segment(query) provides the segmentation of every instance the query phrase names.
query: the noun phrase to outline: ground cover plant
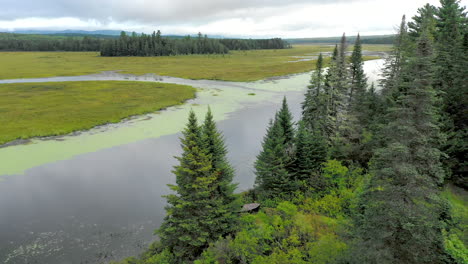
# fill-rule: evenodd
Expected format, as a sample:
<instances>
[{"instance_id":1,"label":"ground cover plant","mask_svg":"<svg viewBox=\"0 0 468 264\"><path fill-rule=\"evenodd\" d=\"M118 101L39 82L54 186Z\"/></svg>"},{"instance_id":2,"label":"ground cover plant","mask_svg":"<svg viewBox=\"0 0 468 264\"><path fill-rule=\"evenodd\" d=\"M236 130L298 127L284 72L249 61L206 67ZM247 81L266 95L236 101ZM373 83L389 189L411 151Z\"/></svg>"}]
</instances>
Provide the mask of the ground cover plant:
<instances>
[{"instance_id":1,"label":"ground cover plant","mask_svg":"<svg viewBox=\"0 0 468 264\"><path fill-rule=\"evenodd\" d=\"M159 110L166 107L179 104L195 96L195 88L188 86L162 83L146 82L114 81L85 81L79 82L30 83L12 84L0 84L0 141L0 145L16 139L24 139L39 136L61 135L78 130L88 129L101 124L118 122L127 117Z\"/></svg>"}]
</instances>

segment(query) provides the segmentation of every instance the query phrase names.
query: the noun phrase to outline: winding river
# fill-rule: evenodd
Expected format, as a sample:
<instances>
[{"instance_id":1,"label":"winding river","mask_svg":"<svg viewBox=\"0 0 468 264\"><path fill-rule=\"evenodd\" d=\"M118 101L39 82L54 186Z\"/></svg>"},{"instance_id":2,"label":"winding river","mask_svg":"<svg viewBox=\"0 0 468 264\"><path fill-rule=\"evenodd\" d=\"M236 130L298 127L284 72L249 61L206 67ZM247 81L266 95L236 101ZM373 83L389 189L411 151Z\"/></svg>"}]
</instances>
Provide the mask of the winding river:
<instances>
[{"instance_id":1,"label":"winding river","mask_svg":"<svg viewBox=\"0 0 468 264\"><path fill-rule=\"evenodd\" d=\"M201 120L210 105L220 128L223 132L229 152L229 158L236 171L235 181L239 183L238 192L252 187L254 182L253 163L259 151L268 121L278 108L283 96L287 97L291 110L296 118L300 116L300 103L310 78L310 73L300 74L247 83L184 79L151 75L136 76L120 74L115 72L106 72L94 75L32 79L0 80L0 83L68 81L103 80L155 81L190 85L199 88L196 98L183 105L172 107L165 110L128 119L119 123L96 127L90 130L64 136L27 140L0 148L0 252L0 263L46 263L50 264L85 263L100 263L135 255L144 250L150 242L156 239L153 232L160 224L164 216L165 199L160 196L170 192L166 185L175 181L171 168L177 163L173 157L180 154L180 131L184 127L189 110L193 109ZM365 70L371 82L376 82L383 60L365 61Z\"/></svg>"}]
</instances>

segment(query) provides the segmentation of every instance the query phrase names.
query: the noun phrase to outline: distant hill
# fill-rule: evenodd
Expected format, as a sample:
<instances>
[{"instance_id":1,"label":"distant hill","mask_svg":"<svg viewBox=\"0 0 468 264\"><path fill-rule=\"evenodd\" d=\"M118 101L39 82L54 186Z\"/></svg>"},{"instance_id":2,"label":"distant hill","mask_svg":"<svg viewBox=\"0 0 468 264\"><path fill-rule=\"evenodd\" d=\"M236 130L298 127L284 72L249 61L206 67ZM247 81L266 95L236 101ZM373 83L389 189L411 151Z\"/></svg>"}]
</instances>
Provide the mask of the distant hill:
<instances>
[{"instance_id":1,"label":"distant hill","mask_svg":"<svg viewBox=\"0 0 468 264\"><path fill-rule=\"evenodd\" d=\"M306 38L284 39L292 44L332 44L339 43L341 39L341 36L337 37L332 37L310 38ZM363 44L393 44L394 42L395 35L374 35L372 36L361 36L361 40ZM347 42L351 43L356 40L356 36L347 36Z\"/></svg>"}]
</instances>

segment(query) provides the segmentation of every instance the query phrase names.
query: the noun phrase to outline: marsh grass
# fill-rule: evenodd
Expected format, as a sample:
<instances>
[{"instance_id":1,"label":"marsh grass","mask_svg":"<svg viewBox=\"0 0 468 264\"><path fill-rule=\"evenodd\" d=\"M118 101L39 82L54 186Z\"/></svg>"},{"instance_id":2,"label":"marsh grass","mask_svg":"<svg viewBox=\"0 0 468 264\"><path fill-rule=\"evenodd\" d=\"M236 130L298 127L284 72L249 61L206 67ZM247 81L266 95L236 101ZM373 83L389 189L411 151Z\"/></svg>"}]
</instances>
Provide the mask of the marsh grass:
<instances>
[{"instance_id":1,"label":"marsh grass","mask_svg":"<svg viewBox=\"0 0 468 264\"><path fill-rule=\"evenodd\" d=\"M233 51L225 55L194 55L151 57L100 57L97 52L0 52L0 79L34 78L60 76L74 76L90 74L105 71L117 71L139 75L149 73L153 73L165 76L171 76L190 79L207 79L231 81L253 81L272 77L309 71L314 69L315 61L302 61L291 63L292 56L305 56L322 52L332 52L333 45L299 45L291 49L269 50ZM363 50L380 51L387 51L390 46L382 45L364 45Z\"/></svg>"},{"instance_id":2,"label":"marsh grass","mask_svg":"<svg viewBox=\"0 0 468 264\"><path fill-rule=\"evenodd\" d=\"M189 86L149 82L111 81L84 81L80 82L29 83L15 84L0 84L0 145L16 139L25 139L38 136L45 136L62 135L78 130L85 130L101 124L118 122L127 117L155 111L174 105L180 104L189 99L195 97L196 89Z\"/></svg>"}]
</instances>

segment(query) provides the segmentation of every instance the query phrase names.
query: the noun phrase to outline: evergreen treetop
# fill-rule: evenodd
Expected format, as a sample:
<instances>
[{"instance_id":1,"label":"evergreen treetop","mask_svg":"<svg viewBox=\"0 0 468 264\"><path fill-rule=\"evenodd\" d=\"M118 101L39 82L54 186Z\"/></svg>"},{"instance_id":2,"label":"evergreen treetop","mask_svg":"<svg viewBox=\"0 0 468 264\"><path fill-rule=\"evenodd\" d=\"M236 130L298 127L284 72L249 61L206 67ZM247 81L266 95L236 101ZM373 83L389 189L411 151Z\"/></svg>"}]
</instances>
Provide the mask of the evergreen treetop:
<instances>
[{"instance_id":1,"label":"evergreen treetop","mask_svg":"<svg viewBox=\"0 0 468 264\"><path fill-rule=\"evenodd\" d=\"M172 170L176 177L176 185L168 185L174 193L166 196L168 204L166 208L167 214L158 232L162 245L173 257L171 263L186 263L197 258L210 243L234 230L238 207L234 207L233 186L231 182L232 176L232 170L224 159L225 149L214 124L211 113L208 114L203 129L198 125L195 113L191 110L186 128L182 131L181 145L183 152L181 156L176 158L180 163ZM208 140L207 136L212 136L214 140Z\"/></svg>"},{"instance_id":2,"label":"evergreen treetop","mask_svg":"<svg viewBox=\"0 0 468 264\"><path fill-rule=\"evenodd\" d=\"M440 216L442 211L438 188L443 179L443 172L440 161L441 154L435 143L439 137L439 130L437 124L437 117L434 101L435 93L431 85L432 63L433 59L432 54L431 42L427 32L423 32L418 40L416 56L410 58L409 64L402 68L402 74L408 77L409 82L407 91L399 95L399 103L389 110L389 122L385 130L386 147L378 150L373 158L372 177L366 193L363 196L365 207L363 217L358 220L362 251L358 261L369 263L443 263L443 252Z\"/></svg>"}]
</instances>

